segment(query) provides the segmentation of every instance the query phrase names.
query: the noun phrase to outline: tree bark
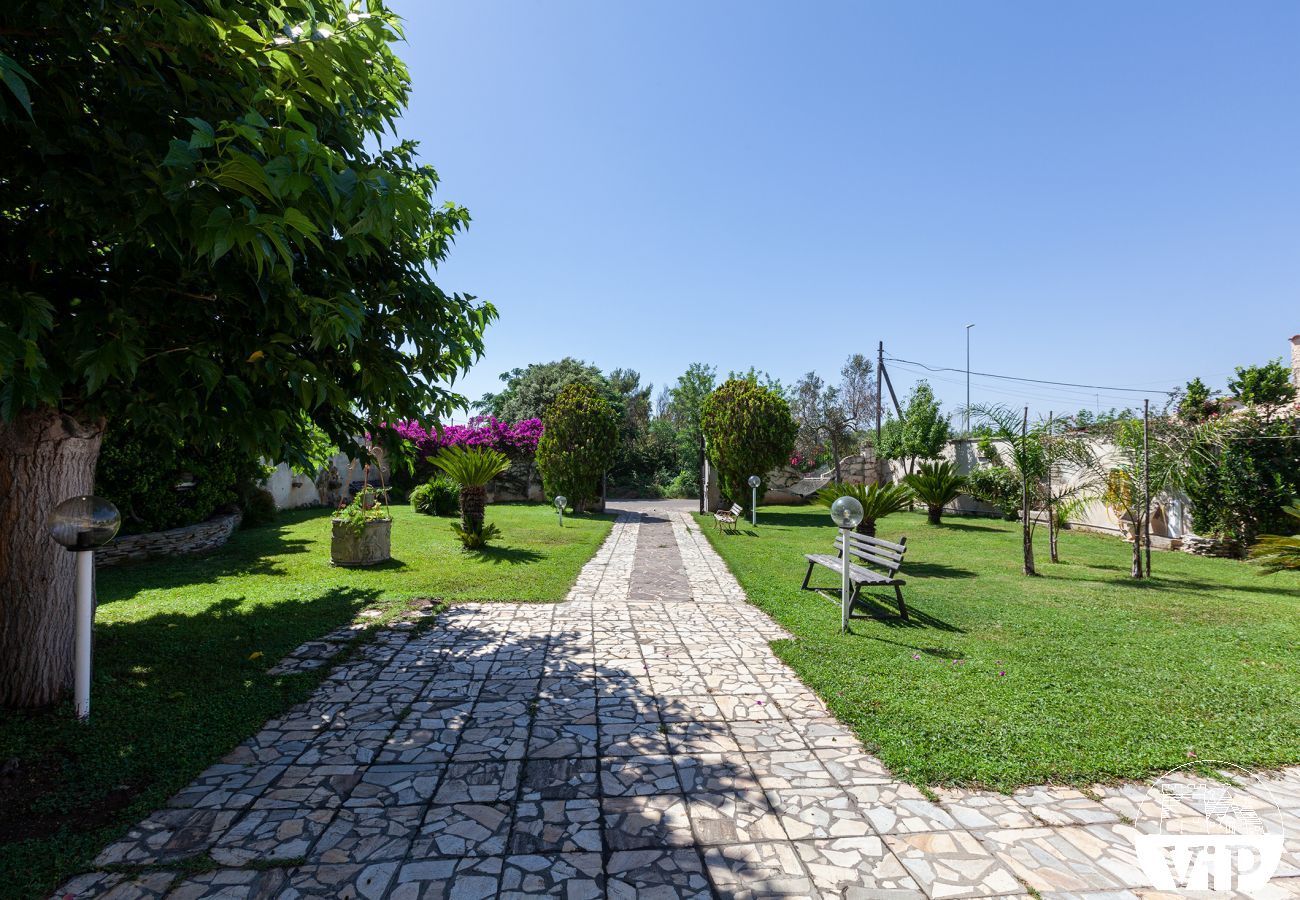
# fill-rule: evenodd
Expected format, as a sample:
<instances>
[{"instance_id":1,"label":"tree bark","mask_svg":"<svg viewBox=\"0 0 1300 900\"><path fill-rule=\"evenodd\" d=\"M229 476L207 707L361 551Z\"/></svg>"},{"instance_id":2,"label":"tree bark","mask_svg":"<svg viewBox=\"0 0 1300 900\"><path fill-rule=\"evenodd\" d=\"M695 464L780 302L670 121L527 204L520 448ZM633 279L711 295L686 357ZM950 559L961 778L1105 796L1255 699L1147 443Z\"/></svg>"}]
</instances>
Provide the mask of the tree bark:
<instances>
[{"instance_id":1,"label":"tree bark","mask_svg":"<svg viewBox=\"0 0 1300 900\"><path fill-rule=\"evenodd\" d=\"M486 492L485 486L478 485L462 486L460 492L460 499L462 522L463 527L469 531L477 532L482 529L485 518Z\"/></svg>"},{"instance_id":2,"label":"tree bark","mask_svg":"<svg viewBox=\"0 0 1300 900\"><path fill-rule=\"evenodd\" d=\"M34 708L55 704L72 683L73 669L75 558L47 534L47 518L52 508L67 498L92 493L97 459L104 430L103 420L85 423L49 407L21 412L13 422L0 422L0 706Z\"/></svg>"},{"instance_id":3,"label":"tree bark","mask_svg":"<svg viewBox=\"0 0 1300 900\"><path fill-rule=\"evenodd\" d=\"M1140 518L1134 516L1133 549L1131 571L1131 577L1135 579L1140 579L1144 577L1142 558L1142 539Z\"/></svg>"},{"instance_id":4,"label":"tree bark","mask_svg":"<svg viewBox=\"0 0 1300 900\"><path fill-rule=\"evenodd\" d=\"M1023 570L1025 575L1030 576L1036 575L1036 571L1033 553L1031 519L1032 513L1030 501L1028 473L1022 471L1023 486L1022 491L1022 533L1024 558L1023 563ZM1022 445L1021 454L1022 460L1028 459L1027 440L1027 424L1028 408L1025 406L1022 430Z\"/></svg>"},{"instance_id":5,"label":"tree bark","mask_svg":"<svg viewBox=\"0 0 1300 900\"><path fill-rule=\"evenodd\" d=\"M1053 563L1059 563L1058 545L1058 526L1056 520L1056 515L1054 507L1051 502L1049 493L1049 502L1047 508L1048 519L1049 541L1050 561Z\"/></svg>"},{"instance_id":6,"label":"tree bark","mask_svg":"<svg viewBox=\"0 0 1300 900\"><path fill-rule=\"evenodd\" d=\"M927 512L928 522L933 525L937 525L941 524L942 507L931 505L927 507Z\"/></svg>"}]
</instances>

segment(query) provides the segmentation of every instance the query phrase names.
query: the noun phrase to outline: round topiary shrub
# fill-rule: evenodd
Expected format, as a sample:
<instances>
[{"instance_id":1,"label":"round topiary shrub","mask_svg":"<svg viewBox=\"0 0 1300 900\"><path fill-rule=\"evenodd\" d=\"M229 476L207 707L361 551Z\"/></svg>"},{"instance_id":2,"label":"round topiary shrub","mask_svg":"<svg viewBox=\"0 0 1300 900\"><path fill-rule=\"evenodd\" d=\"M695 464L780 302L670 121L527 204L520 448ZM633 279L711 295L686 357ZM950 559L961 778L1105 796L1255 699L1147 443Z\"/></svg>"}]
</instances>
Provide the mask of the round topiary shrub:
<instances>
[{"instance_id":1,"label":"round topiary shrub","mask_svg":"<svg viewBox=\"0 0 1300 900\"><path fill-rule=\"evenodd\" d=\"M710 394L703 403L701 424L710 461L717 470L722 494L731 501L748 506L752 495L746 479L757 474L762 480L757 493L761 500L767 488L767 475L773 469L788 462L793 451L798 428L787 401L773 390L746 379L731 379Z\"/></svg>"},{"instance_id":2,"label":"round topiary shrub","mask_svg":"<svg viewBox=\"0 0 1300 900\"><path fill-rule=\"evenodd\" d=\"M583 512L599 495L599 481L614 459L619 439L616 417L610 405L589 385L574 382L563 389L545 414L543 432L538 444L536 459L547 496L565 495L576 512Z\"/></svg>"}]
</instances>

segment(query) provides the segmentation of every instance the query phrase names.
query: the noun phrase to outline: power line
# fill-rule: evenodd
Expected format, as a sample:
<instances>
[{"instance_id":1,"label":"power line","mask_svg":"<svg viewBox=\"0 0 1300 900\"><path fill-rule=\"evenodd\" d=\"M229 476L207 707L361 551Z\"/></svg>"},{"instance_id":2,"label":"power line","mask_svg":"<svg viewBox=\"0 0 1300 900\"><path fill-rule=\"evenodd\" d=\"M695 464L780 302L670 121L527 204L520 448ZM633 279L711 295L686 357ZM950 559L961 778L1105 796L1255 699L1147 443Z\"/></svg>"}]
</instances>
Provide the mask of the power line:
<instances>
[{"instance_id":1,"label":"power line","mask_svg":"<svg viewBox=\"0 0 1300 900\"><path fill-rule=\"evenodd\" d=\"M1128 405L1135 402L1135 398L1090 391L1048 387L1039 387L1035 389L1025 389L1007 385L999 385L975 382L982 392L1017 399L1026 399L1044 402L1072 403L1090 407L1095 401L1104 400L1112 404ZM925 374L925 368L895 359L898 369L913 374ZM941 375L932 375L931 380L960 387L964 383L961 379L945 377Z\"/></svg>"},{"instance_id":2,"label":"power line","mask_svg":"<svg viewBox=\"0 0 1300 900\"><path fill-rule=\"evenodd\" d=\"M1004 380L1072 388L1082 388L1097 391L1117 391L1144 394L1162 394L1172 396L1176 391L1164 391L1140 388L1117 387L1063 382L1019 377L972 371L968 374ZM886 360L918 366L931 372L951 372L965 375L967 370L959 368L943 367L934 367L923 363L887 356Z\"/></svg>"}]
</instances>

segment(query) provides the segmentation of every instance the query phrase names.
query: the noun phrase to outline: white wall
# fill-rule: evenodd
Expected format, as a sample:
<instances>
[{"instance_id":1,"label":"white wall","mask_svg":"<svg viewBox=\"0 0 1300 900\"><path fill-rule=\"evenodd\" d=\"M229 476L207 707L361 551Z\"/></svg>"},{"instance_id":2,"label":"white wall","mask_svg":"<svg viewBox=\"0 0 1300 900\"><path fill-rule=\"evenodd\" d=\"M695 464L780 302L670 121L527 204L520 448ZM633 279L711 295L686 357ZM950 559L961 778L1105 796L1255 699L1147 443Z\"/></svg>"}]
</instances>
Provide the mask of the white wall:
<instances>
[{"instance_id":1,"label":"white wall","mask_svg":"<svg viewBox=\"0 0 1300 900\"><path fill-rule=\"evenodd\" d=\"M272 494L278 509L290 509L323 505L332 507L349 495L349 482L362 480L363 465L340 451L332 457L328 466L315 476L294 473L287 463L279 463L262 485ZM330 487L331 481L338 481L338 487ZM384 479L388 478L388 469L384 467Z\"/></svg>"},{"instance_id":2,"label":"white wall","mask_svg":"<svg viewBox=\"0 0 1300 900\"><path fill-rule=\"evenodd\" d=\"M1163 492L1152 497L1152 532L1153 536L1177 539L1191 533L1189 500L1179 492ZM1069 520L1071 525L1117 534L1121 532L1120 522L1111 511L1100 502L1092 502L1079 515ZM976 440L959 439L950 442L944 449L942 458L953 461L963 475L984 465L978 454ZM955 513L996 513L995 509L963 494L951 507ZM1112 444L1099 442L1094 447L1094 451L1103 464L1117 452ZM900 461L890 461L891 478L896 481L901 479L905 473L905 464ZM1066 469L1058 474L1068 483L1079 474ZM1010 447L1005 441L994 441L995 446L1005 455Z\"/></svg>"}]
</instances>

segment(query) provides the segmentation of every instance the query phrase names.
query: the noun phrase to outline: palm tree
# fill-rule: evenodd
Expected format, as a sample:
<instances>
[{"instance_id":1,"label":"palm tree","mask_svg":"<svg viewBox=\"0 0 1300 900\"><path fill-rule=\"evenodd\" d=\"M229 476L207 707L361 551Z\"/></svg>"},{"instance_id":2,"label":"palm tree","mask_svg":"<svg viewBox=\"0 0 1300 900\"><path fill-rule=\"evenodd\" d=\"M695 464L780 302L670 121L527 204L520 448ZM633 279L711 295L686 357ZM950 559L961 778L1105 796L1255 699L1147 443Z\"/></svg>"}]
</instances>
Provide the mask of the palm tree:
<instances>
[{"instance_id":1,"label":"palm tree","mask_svg":"<svg viewBox=\"0 0 1300 900\"><path fill-rule=\"evenodd\" d=\"M498 533L494 525L485 528L486 483L510 467L510 460L501 452L488 448L453 445L442 449L430 462L458 484L460 488L460 501L461 523L451 525L468 549L480 547Z\"/></svg>"},{"instance_id":2,"label":"palm tree","mask_svg":"<svg viewBox=\"0 0 1300 900\"><path fill-rule=\"evenodd\" d=\"M1035 502L1041 499L1042 486L1049 467L1039 426L1029 428L1027 407L1021 415L1004 405L974 407L973 411L988 427L994 440L1006 445L1008 453L1004 463L1022 485L1021 522L1023 557L1023 571L1025 575L1036 575L1032 538L1034 523L1032 512Z\"/></svg>"},{"instance_id":3,"label":"palm tree","mask_svg":"<svg viewBox=\"0 0 1300 900\"><path fill-rule=\"evenodd\" d=\"M818 491L814 498L820 505L829 506L840 496L852 496L860 502L864 512L862 520L856 529L859 534L875 537L876 520L903 509L908 505L912 495L911 490L904 484L869 485L838 483L832 483Z\"/></svg>"},{"instance_id":4,"label":"palm tree","mask_svg":"<svg viewBox=\"0 0 1300 900\"><path fill-rule=\"evenodd\" d=\"M952 461L944 460L939 462L921 462L917 471L904 477L904 483L920 501L926 504L929 523L936 525L940 524L943 507L951 503L962 493L966 483L965 477L959 474Z\"/></svg>"}]
</instances>

